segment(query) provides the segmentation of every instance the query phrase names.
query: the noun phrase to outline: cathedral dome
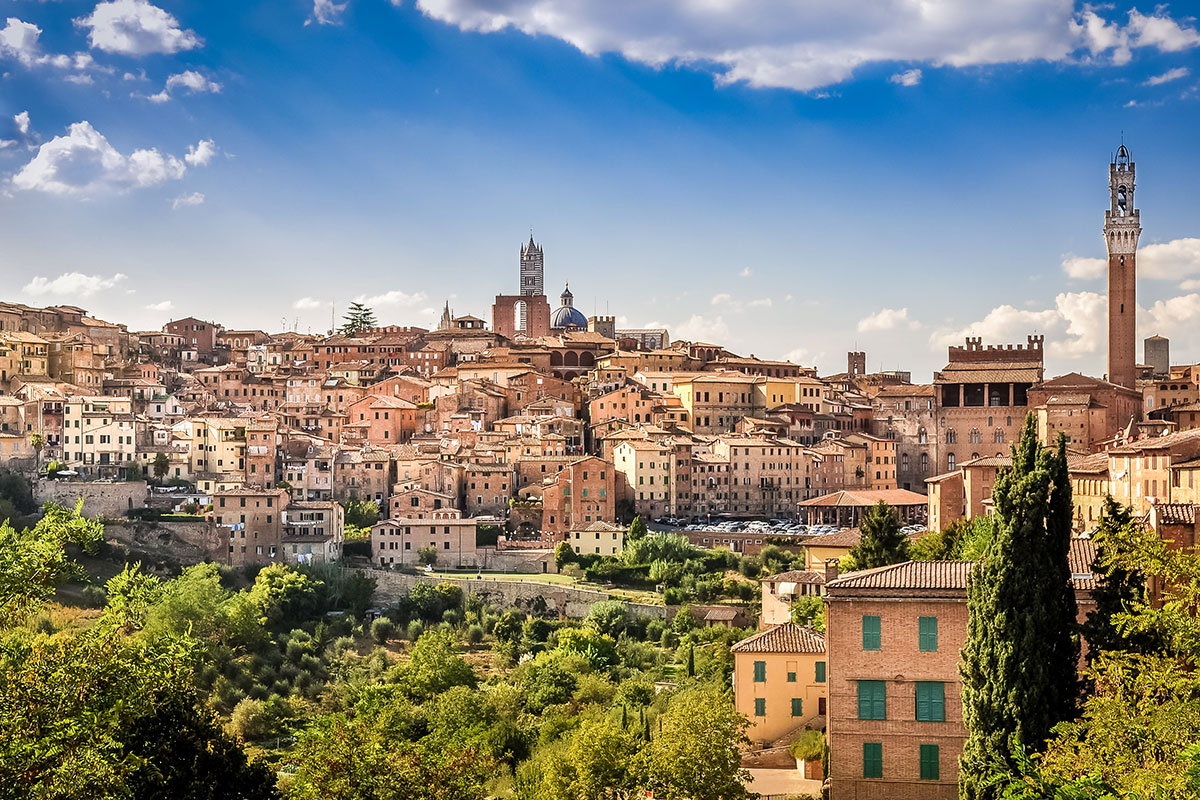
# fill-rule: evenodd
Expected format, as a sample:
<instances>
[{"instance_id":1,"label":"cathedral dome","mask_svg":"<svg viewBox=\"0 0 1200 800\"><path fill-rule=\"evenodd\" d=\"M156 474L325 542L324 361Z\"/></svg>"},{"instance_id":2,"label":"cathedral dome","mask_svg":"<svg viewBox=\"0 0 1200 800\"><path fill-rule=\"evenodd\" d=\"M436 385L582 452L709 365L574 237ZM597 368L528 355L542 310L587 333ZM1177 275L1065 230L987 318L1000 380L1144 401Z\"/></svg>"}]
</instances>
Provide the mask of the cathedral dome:
<instances>
[{"instance_id":1,"label":"cathedral dome","mask_svg":"<svg viewBox=\"0 0 1200 800\"><path fill-rule=\"evenodd\" d=\"M586 316L581 312L573 307L573 295L569 290L569 284L560 297L562 303L561 307L554 311L551 318L551 327L555 329L571 329L586 330L588 324Z\"/></svg>"}]
</instances>

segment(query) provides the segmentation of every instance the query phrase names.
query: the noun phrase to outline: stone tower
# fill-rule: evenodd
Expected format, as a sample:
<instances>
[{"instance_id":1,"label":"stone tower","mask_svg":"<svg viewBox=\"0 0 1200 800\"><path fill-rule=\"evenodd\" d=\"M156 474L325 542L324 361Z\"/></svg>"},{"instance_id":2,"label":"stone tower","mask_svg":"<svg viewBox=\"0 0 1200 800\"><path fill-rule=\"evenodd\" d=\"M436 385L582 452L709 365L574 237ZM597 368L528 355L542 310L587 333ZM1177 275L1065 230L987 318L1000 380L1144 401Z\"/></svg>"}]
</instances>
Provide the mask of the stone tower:
<instances>
[{"instance_id":1,"label":"stone tower","mask_svg":"<svg viewBox=\"0 0 1200 800\"><path fill-rule=\"evenodd\" d=\"M534 241L531 233L529 242L521 248L520 261L520 294L528 296L539 296L544 294L544 284L543 280L544 266L543 251Z\"/></svg>"},{"instance_id":2,"label":"stone tower","mask_svg":"<svg viewBox=\"0 0 1200 800\"><path fill-rule=\"evenodd\" d=\"M865 375L866 371L866 356L865 352L859 351L848 352L848 367L847 371L850 376L858 376Z\"/></svg>"},{"instance_id":3,"label":"stone tower","mask_svg":"<svg viewBox=\"0 0 1200 800\"><path fill-rule=\"evenodd\" d=\"M1108 381L1130 388L1136 388L1136 252L1138 239L1141 231L1139 211L1134 207L1135 165L1127 148L1122 143L1110 164L1110 208L1105 214L1104 233L1108 255Z\"/></svg>"}]
</instances>

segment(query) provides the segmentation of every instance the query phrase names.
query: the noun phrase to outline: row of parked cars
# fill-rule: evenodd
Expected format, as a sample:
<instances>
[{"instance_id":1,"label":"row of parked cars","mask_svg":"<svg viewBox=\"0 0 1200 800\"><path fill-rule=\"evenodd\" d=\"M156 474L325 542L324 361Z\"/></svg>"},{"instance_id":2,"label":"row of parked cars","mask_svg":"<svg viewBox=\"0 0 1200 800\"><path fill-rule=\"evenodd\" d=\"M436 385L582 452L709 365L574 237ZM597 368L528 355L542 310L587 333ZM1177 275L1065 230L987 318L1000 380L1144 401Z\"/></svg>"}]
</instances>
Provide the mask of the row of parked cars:
<instances>
[{"instance_id":1,"label":"row of parked cars","mask_svg":"<svg viewBox=\"0 0 1200 800\"><path fill-rule=\"evenodd\" d=\"M715 530L719 531L755 533L765 535L809 535L813 532L808 526L793 520L776 519L767 521L761 520L725 520L714 522L706 522L700 519L692 518L661 517L653 520L656 524L674 527L689 531L700 530ZM828 526L821 526L830 530L836 530Z\"/></svg>"}]
</instances>

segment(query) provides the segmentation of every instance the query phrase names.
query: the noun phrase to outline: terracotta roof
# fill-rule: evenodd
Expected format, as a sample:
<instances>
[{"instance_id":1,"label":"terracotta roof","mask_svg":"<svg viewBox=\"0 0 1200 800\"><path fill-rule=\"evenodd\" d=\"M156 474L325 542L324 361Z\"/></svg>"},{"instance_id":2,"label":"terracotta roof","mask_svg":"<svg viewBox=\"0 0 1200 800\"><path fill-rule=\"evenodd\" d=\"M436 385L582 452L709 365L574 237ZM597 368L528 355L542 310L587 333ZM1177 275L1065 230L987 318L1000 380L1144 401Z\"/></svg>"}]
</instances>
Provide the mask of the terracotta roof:
<instances>
[{"instance_id":1,"label":"terracotta roof","mask_svg":"<svg viewBox=\"0 0 1200 800\"><path fill-rule=\"evenodd\" d=\"M1010 454L1003 456L983 456L975 459L971 459L963 462L960 466L965 467L971 466L976 467L1010 468L1012 465L1012 459Z\"/></svg>"},{"instance_id":2,"label":"terracotta roof","mask_svg":"<svg viewBox=\"0 0 1200 800\"><path fill-rule=\"evenodd\" d=\"M892 506L925 505L929 499L924 495L901 489L887 489L883 490L844 490L799 502L801 507L863 507L872 506L881 500Z\"/></svg>"},{"instance_id":3,"label":"terracotta roof","mask_svg":"<svg viewBox=\"0 0 1200 800\"><path fill-rule=\"evenodd\" d=\"M802 542L806 546L833 547L853 547L859 543L862 534L858 528L850 528L807 538Z\"/></svg>"},{"instance_id":4,"label":"terracotta roof","mask_svg":"<svg viewBox=\"0 0 1200 800\"><path fill-rule=\"evenodd\" d=\"M1108 450L1109 454L1126 455L1134 454L1140 451L1162 449L1200 438L1200 429L1192 429L1184 431L1180 431L1162 436L1142 438L1128 443L1122 446Z\"/></svg>"},{"instance_id":5,"label":"terracotta roof","mask_svg":"<svg viewBox=\"0 0 1200 800\"><path fill-rule=\"evenodd\" d=\"M970 368L966 365L956 365L935 374L935 383L1036 383L1040 381L1040 364L1033 363L1017 367L1010 366L998 367Z\"/></svg>"},{"instance_id":6,"label":"terracotta roof","mask_svg":"<svg viewBox=\"0 0 1200 800\"><path fill-rule=\"evenodd\" d=\"M864 590L873 591L898 589L965 593L969 573L976 563L971 561L910 561L892 565L849 573L826 583L826 588L830 593L839 590Z\"/></svg>"},{"instance_id":7,"label":"terracotta roof","mask_svg":"<svg viewBox=\"0 0 1200 800\"><path fill-rule=\"evenodd\" d=\"M704 620L721 621L731 621L737 617L737 610L732 608L724 607L710 608L704 616Z\"/></svg>"},{"instance_id":8,"label":"terracotta roof","mask_svg":"<svg viewBox=\"0 0 1200 800\"><path fill-rule=\"evenodd\" d=\"M1103 452L1073 459L1068 458L1068 467L1069 473L1108 473L1109 459L1108 453Z\"/></svg>"},{"instance_id":9,"label":"terracotta roof","mask_svg":"<svg viewBox=\"0 0 1200 800\"><path fill-rule=\"evenodd\" d=\"M796 570L790 570L762 579L763 582L768 582L779 583L786 582L810 584L823 584L825 580L824 572Z\"/></svg>"},{"instance_id":10,"label":"terracotta roof","mask_svg":"<svg viewBox=\"0 0 1200 800\"><path fill-rule=\"evenodd\" d=\"M1167 524L1187 524L1194 525L1196 521L1196 504L1172 503L1170 504L1159 504L1155 506L1159 522Z\"/></svg>"},{"instance_id":11,"label":"terracotta roof","mask_svg":"<svg viewBox=\"0 0 1200 800\"><path fill-rule=\"evenodd\" d=\"M826 652L824 635L791 622L787 622L742 640L731 647L733 653L803 653L822 654Z\"/></svg>"}]
</instances>

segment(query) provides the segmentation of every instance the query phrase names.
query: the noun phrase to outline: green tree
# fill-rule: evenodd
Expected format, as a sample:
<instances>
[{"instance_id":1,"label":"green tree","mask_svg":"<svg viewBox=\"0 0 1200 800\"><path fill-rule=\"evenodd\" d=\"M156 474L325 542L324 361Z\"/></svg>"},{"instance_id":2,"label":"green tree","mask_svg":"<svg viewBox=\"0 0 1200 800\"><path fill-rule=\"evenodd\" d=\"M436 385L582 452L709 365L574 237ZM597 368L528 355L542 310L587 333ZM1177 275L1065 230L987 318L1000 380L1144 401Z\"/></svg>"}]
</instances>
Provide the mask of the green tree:
<instances>
[{"instance_id":1,"label":"green tree","mask_svg":"<svg viewBox=\"0 0 1200 800\"><path fill-rule=\"evenodd\" d=\"M638 738L626 730L624 726L603 713L593 713L584 717L578 729L570 735L563 746L549 749L533 767L534 777L523 782L521 796L539 800L562 800L566 798L600 798L630 796L637 786L636 759L640 746Z\"/></svg>"},{"instance_id":2,"label":"green tree","mask_svg":"<svg viewBox=\"0 0 1200 800\"><path fill-rule=\"evenodd\" d=\"M748 796L744 784L750 775L740 768L742 746L749 743L745 733L750 723L735 710L729 695L712 685L699 685L682 691L671 699L666 710L659 719L661 728L642 751L641 760L645 787L664 800L735 800Z\"/></svg>"},{"instance_id":3,"label":"green tree","mask_svg":"<svg viewBox=\"0 0 1200 800\"><path fill-rule=\"evenodd\" d=\"M166 453L159 452L155 456L153 463L153 473L156 478L161 481L168 473L170 464L169 459Z\"/></svg>"},{"instance_id":4,"label":"green tree","mask_svg":"<svg viewBox=\"0 0 1200 800\"><path fill-rule=\"evenodd\" d=\"M431 630L422 634L413 647L410 661L397 669L393 678L404 690L408 696L417 701L427 700L454 686L476 686L477 678L472 668L457 652L454 637L447 631Z\"/></svg>"},{"instance_id":5,"label":"green tree","mask_svg":"<svg viewBox=\"0 0 1200 800\"><path fill-rule=\"evenodd\" d=\"M30 432L29 439L30 445L35 451L35 469L40 472L41 464L41 459L46 443L44 436L39 432Z\"/></svg>"},{"instance_id":6,"label":"green tree","mask_svg":"<svg viewBox=\"0 0 1200 800\"><path fill-rule=\"evenodd\" d=\"M1133 518L1132 508L1118 504L1110 495L1106 500L1098 528L1092 538L1096 551L1092 571L1101 577L1092 593L1096 606L1088 615L1080 631L1087 646L1087 657L1089 664L1103 652L1125 651L1150 653L1160 649L1161 643L1153 631L1133 632L1128 635L1121 629L1120 619L1145 604L1146 596L1146 581L1141 569L1131 566L1129 556L1139 537L1140 523Z\"/></svg>"},{"instance_id":7,"label":"green tree","mask_svg":"<svg viewBox=\"0 0 1200 800\"><path fill-rule=\"evenodd\" d=\"M359 302L352 302L343 318L344 322L339 331L344 336L354 336L364 330L378 326L377 320L372 309Z\"/></svg>"},{"instance_id":8,"label":"green tree","mask_svg":"<svg viewBox=\"0 0 1200 800\"><path fill-rule=\"evenodd\" d=\"M554 553L556 568L561 572L566 565L578 562L577 556L569 543L565 541L561 541L556 545Z\"/></svg>"},{"instance_id":9,"label":"green tree","mask_svg":"<svg viewBox=\"0 0 1200 800\"><path fill-rule=\"evenodd\" d=\"M593 627L600 633L615 637L624 631L628 623L628 607L624 602L617 600L607 600L592 605L584 622Z\"/></svg>"},{"instance_id":10,"label":"green tree","mask_svg":"<svg viewBox=\"0 0 1200 800\"><path fill-rule=\"evenodd\" d=\"M432 567L437 564L438 555L437 548L433 545L426 545L418 549L418 560L424 565Z\"/></svg>"},{"instance_id":11,"label":"green tree","mask_svg":"<svg viewBox=\"0 0 1200 800\"><path fill-rule=\"evenodd\" d=\"M853 568L859 570L887 566L908 560L909 541L907 535L901 531L902 525L896 509L881 500L864 514L860 523L860 542L850 550L849 557L853 563Z\"/></svg>"},{"instance_id":12,"label":"green tree","mask_svg":"<svg viewBox=\"0 0 1200 800\"><path fill-rule=\"evenodd\" d=\"M634 517L632 522L629 527L626 537L627 543L639 540L645 537L649 531L646 523L642 517L639 515Z\"/></svg>"},{"instance_id":13,"label":"green tree","mask_svg":"<svg viewBox=\"0 0 1200 800\"><path fill-rule=\"evenodd\" d=\"M351 497L344 506L344 519L345 525L360 528L369 528L380 520L380 510L378 502Z\"/></svg>"},{"instance_id":14,"label":"green tree","mask_svg":"<svg viewBox=\"0 0 1200 800\"><path fill-rule=\"evenodd\" d=\"M1038 441L1036 418L1030 413L1020 440L1012 448L1012 468L998 474L993 491L996 522L996 536L968 582L968 634L961 661L963 712L969 735L960 759L959 795L966 800L998 798L1000 793L990 778L999 764L1015 775L1020 772L1012 754L1017 751L1041 752L1054 724L1073 718L1079 694L1076 672L1080 648L1075 630L1076 606L1068 562L1072 517L1070 484L1067 473L1065 438L1060 436L1057 449L1043 448Z\"/></svg>"},{"instance_id":15,"label":"green tree","mask_svg":"<svg viewBox=\"0 0 1200 800\"><path fill-rule=\"evenodd\" d=\"M790 611L790 620L799 625L811 627L815 631L823 633L825 629L825 607L823 599L816 595L802 595L791 604Z\"/></svg>"},{"instance_id":16,"label":"green tree","mask_svg":"<svg viewBox=\"0 0 1200 800\"><path fill-rule=\"evenodd\" d=\"M82 499L72 511L52 504L46 506L44 515L34 527L18 531L6 521L0 524L0 628L12 625L51 596L57 582L65 577L79 575L78 569L68 558L64 549L68 542L89 549L103 539L103 525L81 515Z\"/></svg>"}]
</instances>

